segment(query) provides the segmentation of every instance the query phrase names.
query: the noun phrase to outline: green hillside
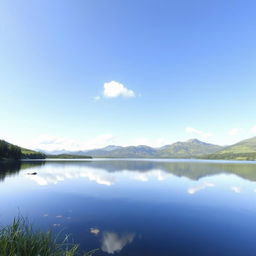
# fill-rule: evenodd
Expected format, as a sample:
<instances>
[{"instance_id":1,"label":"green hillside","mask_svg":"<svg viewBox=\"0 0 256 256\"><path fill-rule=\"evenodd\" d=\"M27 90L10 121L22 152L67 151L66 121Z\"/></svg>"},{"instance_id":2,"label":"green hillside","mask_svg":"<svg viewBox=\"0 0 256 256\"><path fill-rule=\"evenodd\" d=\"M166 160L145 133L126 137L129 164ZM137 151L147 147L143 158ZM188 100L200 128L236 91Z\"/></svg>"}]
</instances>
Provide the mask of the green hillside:
<instances>
[{"instance_id":1,"label":"green hillside","mask_svg":"<svg viewBox=\"0 0 256 256\"><path fill-rule=\"evenodd\" d=\"M184 142L177 142L173 144L162 147L158 152L158 156L161 157L183 158L188 158L193 157L204 154L208 154L213 153L221 149L222 149L222 147L217 145L207 143L200 141L196 139L192 139Z\"/></svg>"},{"instance_id":2,"label":"green hillside","mask_svg":"<svg viewBox=\"0 0 256 256\"><path fill-rule=\"evenodd\" d=\"M5 159L12 159L16 160L21 158L21 148L12 144L9 143L3 140L0 140L0 160Z\"/></svg>"},{"instance_id":3,"label":"green hillside","mask_svg":"<svg viewBox=\"0 0 256 256\"><path fill-rule=\"evenodd\" d=\"M23 148L21 148L21 152L22 154L21 158L24 159L42 159L46 158L46 155L40 152L35 151Z\"/></svg>"},{"instance_id":4,"label":"green hillside","mask_svg":"<svg viewBox=\"0 0 256 256\"><path fill-rule=\"evenodd\" d=\"M252 137L254 138L247 139L233 145L227 147L221 150L209 155L205 156L205 158L212 159L225 159L244 160L256 160L256 137Z\"/></svg>"},{"instance_id":5,"label":"green hillside","mask_svg":"<svg viewBox=\"0 0 256 256\"><path fill-rule=\"evenodd\" d=\"M81 155L65 154L58 154L56 155L47 155L47 158L56 159L92 159L92 157L91 156Z\"/></svg>"},{"instance_id":6,"label":"green hillside","mask_svg":"<svg viewBox=\"0 0 256 256\"><path fill-rule=\"evenodd\" d=\"M42 153L20 147L7 142L3 140L0 140L0 160L11 160L30 159L41 159L45 158L45 155Z\"/></svg>"}]
</instances>

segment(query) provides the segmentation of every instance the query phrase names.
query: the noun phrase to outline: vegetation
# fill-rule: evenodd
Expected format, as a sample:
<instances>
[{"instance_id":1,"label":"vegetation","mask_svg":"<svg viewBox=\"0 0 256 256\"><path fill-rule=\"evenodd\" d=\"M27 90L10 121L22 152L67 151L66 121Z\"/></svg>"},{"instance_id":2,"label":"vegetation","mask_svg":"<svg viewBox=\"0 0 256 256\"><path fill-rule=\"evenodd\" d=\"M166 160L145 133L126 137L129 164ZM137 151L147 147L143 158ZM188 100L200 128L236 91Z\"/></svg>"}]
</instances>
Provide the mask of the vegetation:
<instances>
[{"instance_id":1,"label":"vegetation","mask_svg":"<svg viewBox=\"0 0 256 256\"><path fill-rule=\"evenodd\" d=\"M40 152L35 151L27 149L22 148L21 151L22 153L22 157L20 158L25 159L45 159L46 157L46 155Z\"/></svg>"},{"instance_id":2,"label":"vegetation","mask_svg":"<svg viewBox=\"0 0 256 256\"><path fill-rule=\"evenodd\" d=\"M21 152L21 148L12 144L9 143L3 140L0 140L0 159L11 159L16 160L20 159L22 154Z\"/></svg>"},{"instance_id":3,"label":"vegetation","mask_svg":"<svg viewBox=\"0 0 256 256\"><path fill-rule=\"evenodd\" d=\"M210 154L202 157L202 158L213 159L224 159L243 160L256 160L256 137L252 137L254 138L247 139L233 145L226 147L223 149L214 153L215 154Z\"/></svg>"},{"instance_id":4,"label":"vegetation","mask_svg":"<svg viewBox=\"0 0 256 256\"><path fill-rule=\"evenodd\" d=\"M30 159L44 159L45 157L46 156L42 153L19 147L19 146L14 145L3 140L0 140L0 160L11 160Z\"/></svg>"},{"instance_id":5,"label":"vegetation","mask_svg":"<svg viewBox=\"0 0 256 256\"><path fill-rule=\"evenodd\" d=\"M68 241L68 235L61 244L57 242L57 237L54 236L50 231L45 233L33 230L32 226L29 224L23 218L19 217L14 219L11 225L4 227L0 229L0 255L3 256L67 256L86 255L88 256L93 254L93 251L85 254L79 254L78 249L79 246L76 244L70 244Z\"/></svg>"},{"instance_id":6,"label":"vegetation","mask_svg":"<svg viewBox=\"0 0 256 256\"><path fill-rule=\"evenodd\" d=\"M57 159L92 159L92 157L91 156L81 155L64 154L63 154L60 154L56 155L49 155L45 156L48 158Z\"/></svg>"}]
</instances>

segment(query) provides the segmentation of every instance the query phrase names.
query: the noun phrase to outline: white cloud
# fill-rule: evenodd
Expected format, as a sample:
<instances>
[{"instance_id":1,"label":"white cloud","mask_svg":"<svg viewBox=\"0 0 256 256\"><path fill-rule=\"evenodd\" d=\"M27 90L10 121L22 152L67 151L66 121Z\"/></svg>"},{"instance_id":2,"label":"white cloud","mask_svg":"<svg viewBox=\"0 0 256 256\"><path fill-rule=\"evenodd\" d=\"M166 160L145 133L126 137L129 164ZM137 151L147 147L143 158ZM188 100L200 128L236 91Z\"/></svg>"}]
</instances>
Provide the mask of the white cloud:
<instances>
[{"instance_id":1,"label":"white cloud","mask_svg":"<svg viewBox=\"0 0 256 256\"><path fill-rule=\"evenodd\" d=\"M229 136L233 136L237 135L240 131L240 129L238 128L233 128L229 130L228 133Z\"/></svg>"},{"instance_id":2,"label":"white cloud","mask_svg":"<svg viewBox=\"0 0 256 256\"><path fill-rule=\"evenodd\" d=\"M42 134L30 140L19 141L17 144L24 147L31 149L38 149L48 151L56 151L67 150L71 151L84 150L99 148L104 147L110 144L113 144L115 139L113 135L111 134L105 134L99 135L90 139L78 141L73 139L65 138L57 136L51 136L47 134Z\"/></svg>"},{"instance_id":3,"label":"white cloud","mask_svg":"<svg viewBox=\"0 0 256 256\"><path fill-rule=\"evenodd\" d=\"M120 252L125 246L133 241L135 237L135 235L134 233L130 233L119 235L117 233L113 232L104 232L103 234L102 245L101 247L102 251L106 252L110 254L114 254L116 252Z\"/></svg>"},{"instance_id":4,"label":"white cloud","mask_svg":"<svg viewBox=\"0 0 256 256\"><path fill-rule=\"evenodd\" d=\"M189 188L187 191L189 194L195 194L195 193L208 187L214 187L215 185L216 184L206 182L202 184L194 187Z\"/></svg>"},{"instance_id":5,"label":"white cloud","mask_svg":"<svg viewBox=\"0 0 256 256\"><path fill-rule=\"evenodd\" d=\"M135 92L127 88L121 83L115 81L111 81L109 82L104 83L104 89L103 93L104 97L109 98L113 98L120 97L120 96L129 98L130 97L135 97Z\"/></svg>"},{"instance_id":6,"label":"white cloud","mask_svg":"<svg viewBox=\"0 0 256 256\"><path fill-rule=\"evenodd\" d=\"M115 136L111 134L103 134L93 137L89 139L80 140L67 138L66 137L54 136L46 134L42 134L33 138L25 139L14 139L4 138L8 141L13 142L15 141L15 145L16 144L26 148L39 150L52 151L63 151L61 150L74 151L85 150L101 148L110 145L130 146L147 145L153 147L160 147L167 144L171 142L162 138L151 139L145 138L138 138L133 140L131 139L123 139Z\"/></svg>"},{"instance_id":7,"label":"white cloud","mask_svg":"<svg viewBox=\"0 0 256 256\"><path fill-rule=\"evenodd\" d=\"M256 126L255 126L251 128L250 132L254 134L256 134Z\"/></svg>"},{"instance_id":8,"label":"white cloud","mask_svg":"<svg viewBox=\"0 0 256 256\"><path fill-rule=\"evenodd\" d=\"M187 133L192 134L196 134L202 136L204 138L208 138L213 136L213 134L208 132L205 132L201 130L196 129L192 127L186 127L186 129L185 129Z\"/></svg>"}]
</instances>

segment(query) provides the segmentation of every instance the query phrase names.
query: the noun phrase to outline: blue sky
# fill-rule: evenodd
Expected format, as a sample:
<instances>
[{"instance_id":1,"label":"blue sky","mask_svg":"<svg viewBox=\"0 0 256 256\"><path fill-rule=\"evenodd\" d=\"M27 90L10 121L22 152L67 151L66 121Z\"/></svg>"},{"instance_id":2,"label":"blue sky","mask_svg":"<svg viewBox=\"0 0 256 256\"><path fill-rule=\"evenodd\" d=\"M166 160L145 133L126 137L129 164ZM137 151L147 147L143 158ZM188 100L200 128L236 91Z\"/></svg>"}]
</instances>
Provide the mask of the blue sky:
<instances>
[{"instance_id":1,"label":"blue sky","mask_svg":"<svg viewBox=\"0 0 256 256\"><path fill-rule=\"evenodd\" d=\"M196 137L205 141L225 145L256 135L255 104L256 86L256 32L255 1L215 0L143 1L97 0L75 1L53 0L46 1L7 0L0 3L0 134L3 139L31 148L58 149L82 149L100 147L108 144L131 145L145 144L157 146Z\"/></svg>"}]
</instances>

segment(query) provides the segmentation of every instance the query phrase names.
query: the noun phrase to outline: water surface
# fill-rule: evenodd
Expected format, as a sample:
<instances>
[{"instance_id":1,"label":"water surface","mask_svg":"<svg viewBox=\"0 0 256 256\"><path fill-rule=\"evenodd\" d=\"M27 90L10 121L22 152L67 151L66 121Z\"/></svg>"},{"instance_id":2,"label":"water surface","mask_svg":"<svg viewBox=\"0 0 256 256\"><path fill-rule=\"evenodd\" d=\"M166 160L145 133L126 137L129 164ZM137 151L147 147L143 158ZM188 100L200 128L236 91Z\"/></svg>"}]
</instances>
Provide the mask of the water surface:
<instances>
[{"instance_id":1,"label":"water surface","mask_svg":"<svg viewBox=\"0 0 256 256\"><path fill-rule=\"evenodd\" d=\"M85 250L101 248L97 255L107 255L114 254L122 256L139 255L159 255L163 256L176 255L200 255L248 256L256 254L256 164L252 162L201 161L175 160L104 159L88 161L42 161L25 162L8 166L0 166L0 224L7 224L19 213L29 218L35 225L44 230L51 228L57 232L71 233L73 238ZM32 172L37 172L37 175L27 175Z\"/></svg>"}]
</instances>

